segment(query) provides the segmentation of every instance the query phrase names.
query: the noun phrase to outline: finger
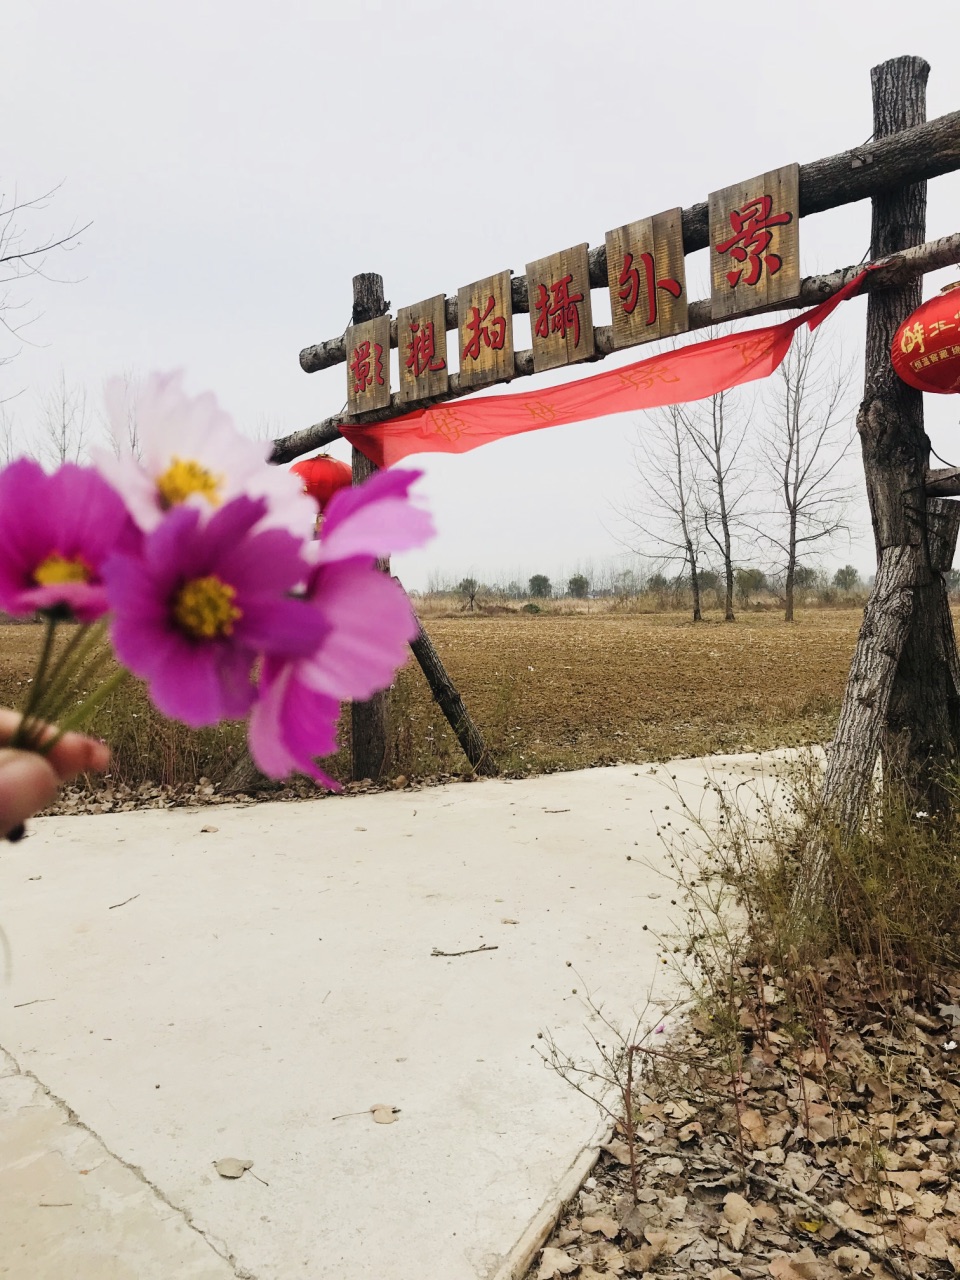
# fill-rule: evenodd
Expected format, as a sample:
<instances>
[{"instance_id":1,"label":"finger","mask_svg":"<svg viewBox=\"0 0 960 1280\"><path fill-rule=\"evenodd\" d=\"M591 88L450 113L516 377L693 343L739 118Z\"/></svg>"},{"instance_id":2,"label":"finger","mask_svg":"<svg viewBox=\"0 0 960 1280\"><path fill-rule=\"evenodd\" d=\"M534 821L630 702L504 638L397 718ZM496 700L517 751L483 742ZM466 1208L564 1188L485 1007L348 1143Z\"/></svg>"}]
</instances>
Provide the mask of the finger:
<instances>
[{"instance_id":1,"label":"finger","mask_svg":"<svg viewBox=\"0 0 960 1280\"><path fill-rule=\"evenodd\" d=\"M100 741L77 733L67 732L46 757L62 781L70 781L82 772L103 772L109 767L110 757L109 749ZM5 708L0 708L0 743L10 742L21 721L21 713ZM46 741L55 734L55 728L46 725L42 733L42 740Z\"/></svg>"},{"instance_id":2,"label":"finger","mask_svg":"<svg viewBox=\"0 0 960 1280\"><path fill-rule=\"evenodd\" d=\"M103 743L93 738L73 732L67 732L49 753L47 758L62 781L66 782L85 772L104 772L110 765L110 749Z\"/></svg>"},{"instance_id":3,"label":"finger","mask_svg":"<svg viewBox=\"0 0 960 1280\"><path fill-rule=\"evenodd\" d=\"M20 713L7 708L0 708L0 744L4 744L8 742L13 735L20 723L22 717Z\"/></svg>"},{"instance_id":4,"label":"finger","mask_svg":"<svg viewBox=\"0 0 960 1280\"><path fill-rule=\"evenodd\" d=\"M0 834L4 835L34 813L48 806L55 798L59 789L60 779L48 761L35 753L4 749L0 751Z\"/></svg>"}]
</instances>

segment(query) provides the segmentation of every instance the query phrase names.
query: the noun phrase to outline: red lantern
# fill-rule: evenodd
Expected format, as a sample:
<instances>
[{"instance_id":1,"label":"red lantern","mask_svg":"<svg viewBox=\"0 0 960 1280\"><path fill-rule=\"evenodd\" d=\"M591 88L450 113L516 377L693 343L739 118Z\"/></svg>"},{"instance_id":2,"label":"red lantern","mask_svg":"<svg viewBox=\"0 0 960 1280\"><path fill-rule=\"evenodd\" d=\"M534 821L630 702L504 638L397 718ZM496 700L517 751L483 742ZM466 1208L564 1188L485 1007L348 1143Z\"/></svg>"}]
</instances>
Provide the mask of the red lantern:
<instances>
[{"instance_id":1,"label":"red lantern","mask_svg":"<svg viewBox=\"0 0 960 1280\"><path fill-rule=\"evenodd\" d=\"M898 330L892 346L892 361L897 374L910 385L922 391L941 393L960 393L960 282L946 286L939 294L922 305L905 320Z\"/></svg>"},{"instance_id":2,"label":"red lantern","mask_svg":"<svg viewBox=\"0 0 960 1280\"><path fill-rule=\"evenodd\" d=\"M350 486L352 482L352 471L349 465L330 456L323 454L295 463L291 469L302 479L304 491L315 499L321 513L333 495L337 490Z\"/></svg>"}]
</instances>

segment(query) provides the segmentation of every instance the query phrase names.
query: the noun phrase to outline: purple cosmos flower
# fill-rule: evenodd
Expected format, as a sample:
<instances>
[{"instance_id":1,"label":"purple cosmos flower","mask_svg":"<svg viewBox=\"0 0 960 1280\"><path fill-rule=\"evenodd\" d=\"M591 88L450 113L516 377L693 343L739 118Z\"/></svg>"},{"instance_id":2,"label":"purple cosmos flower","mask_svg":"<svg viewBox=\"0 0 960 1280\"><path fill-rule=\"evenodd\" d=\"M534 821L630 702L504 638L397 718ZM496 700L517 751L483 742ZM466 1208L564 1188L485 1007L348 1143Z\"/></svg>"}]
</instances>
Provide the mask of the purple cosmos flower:
<instances>
[{"instance_id":1,"label":"purple cosmos flower","mask_svg":"<svg viewBox=\"0 0 960 1280\"><path fill-rule=\"evenodd\" d=\"M335 726L341 700L364 699L390 684L398 667L406 660L408 642L416 636L419 625L400 585L377 569L376 558L424 544L434 532L430 515L412 505L407 492L420 473L414 471L380 472L357 488L339 491L330 501L305 592L310 606L325 622L324 633L311 655L287 661L267 659L262 667L258 697L251 714L248 734L251 753L260 770L271 777L285 777L293 772L305 774L336 790L337 785L317 767L314 758L332 753L336 745Z\"/></svg>"},{"instance_id":2,"label":"purple cosmos flower","mask_svg":"<svg viewBox=\"0 0 960 1280\"><path fill-rule=\"evenodd\" d=\"M206 521L195 507L180 506L144 539L139 555L114 555L103 568L110 606L114 610L112 637L117 659L148 682L153 701L162 712L195 728L246 715L255 697L252 672L258 656L294 659L316 651L330 625L321 614L304 601L287 595L308 573L300 541L284 530L261 527L266 502L241 496L226 504Z\"/></svg>"},{"instance_id":3,"label":"purple cosmos flower","mask_svg":"<svg viewBox=\"0 0 960 1280\"><path fill-rule=\"evenodd\" d=\"M101 571L105 559L119 548L132 548L140 538L120 497L94 469L66 463L54 475L47 475L38 463L24 458L0 471L0 608L16 616L66 606L79 621L90 622L104 614L108 606Z\"/></svg>"},{"instance_id":4,"label":"purple cosmos flower","mask_svg":"<svg viewBox=\"0 0 960 1280\"><path fill-rule=\"evenodd\" d=\"M134 520L146 533L156 528L170 509L183 505L194 507L206 517L239 495L266 499L263 526L285 528L300 538L310 538L317 513L314 501L303 494L301 480L286 469L268 465L269 444L243 435L210 392L192 398L182 389L182 373L152 374L138 387L114 377L104 387L107 413L116 453L98 449L93 456L98 468L123 496ZM137 454L128 446L133 438L137 443Z\"/></svg>"}]
</instances>

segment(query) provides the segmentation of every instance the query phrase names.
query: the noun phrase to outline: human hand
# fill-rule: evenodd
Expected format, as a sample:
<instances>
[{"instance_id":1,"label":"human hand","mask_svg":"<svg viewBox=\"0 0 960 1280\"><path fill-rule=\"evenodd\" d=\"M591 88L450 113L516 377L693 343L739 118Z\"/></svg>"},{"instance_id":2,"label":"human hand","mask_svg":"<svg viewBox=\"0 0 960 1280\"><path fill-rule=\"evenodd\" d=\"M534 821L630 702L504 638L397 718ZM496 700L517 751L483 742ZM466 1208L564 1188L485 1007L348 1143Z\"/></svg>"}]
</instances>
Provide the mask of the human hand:
<instances>
[{"instance_id":1,"label":"human hand","mask_svg":"<svg viewBox=\"0 0 960 1280\"><path fill-rule=\"evenodd\" d=\"M6 746L14 736L21 719L20 713L0 707L0 836L16 840L22 836L25 819L52 803L61 784L87 771L102 772L109 766L110 750L98 740L73 732L66 733L48 755ZM51 737L56 731L51 726L46 735Z\"/></svg>"}]
</instances>

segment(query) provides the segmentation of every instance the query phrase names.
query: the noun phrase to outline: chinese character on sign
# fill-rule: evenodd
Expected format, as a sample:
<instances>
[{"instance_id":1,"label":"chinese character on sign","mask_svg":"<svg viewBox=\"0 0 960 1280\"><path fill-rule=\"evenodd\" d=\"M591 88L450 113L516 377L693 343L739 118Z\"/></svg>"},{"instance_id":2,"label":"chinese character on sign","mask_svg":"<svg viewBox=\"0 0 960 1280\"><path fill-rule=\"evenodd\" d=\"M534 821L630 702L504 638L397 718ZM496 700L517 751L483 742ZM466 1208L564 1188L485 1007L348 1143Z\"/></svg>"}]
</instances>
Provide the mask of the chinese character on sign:
<instances>
[{"instance_id":1,"label":"chinese character on sign","mask_svg":"<svg viewBox=\"0 0 960 1280\"><path fill-rule=\"evenodd\" d=\"M725 273L732 289L742 280L747 286L755 286L761 279L765 267L770 276L775 276L782 266L781 256L769 251L773 236L770 228L788 224L793 220L792 212L772 213L772 197L765 194L730 212L729 219L734 235L714 246L720 255L729 253L732 260L740 265Z\"/></svg>"},{"instance_id":2,"label":"chinese character on sign","mask_svg":"<svg viewBox=\"0 0 960 1280\"><path fill-rule=\"evenodd\" d=\"M406 346L407 354L406 367L412 371L413 377L417 378L427 371L436 372L445 369L445 361L437 355L435 343L434 324L428 321L421 323L415 321L410 324L411 341Z\"/></svg>"},{"instance_id":3,"label":"chinese character on sign","mask_svg":"<svg viewBox=\"0 0 960 1280\"><path fill-rule=\"evenodd\" d=\"M657 320L657 289L663 289L677 299L681 296L682 286L678 281L670 277L659 280L654 279L656 274L653 255L647 251L638 255L644 271L644 281L647 303L647 325L654 325ZM632 315L636 308L640 297L640 271L634 264L634 254L625 251L623 258L623 265L619 277L619 288L618 295L623 305L624 312L628 315Z\"/></svg>"},{"instance_id":4,"label":"chinese character on sign","mask_svg":"<svg viewBox=\"0 0 960 1280\"><path fill-rule=\"evenodd\" d=\"M503 271L461 287L457 296L460 390L477 388L511 378L515 372L512 324L513 301L510 271Z\"/></svg>"},{"instance_id":5,"label":"chinese character on sign","mask_svg":"<svg viewBox=\"0 0 960 1280\"><path fill-rule=\"evenodd\" d=\"M583 293L569 293L573 275L568 273L548 287L539 283L536 305L537 316L535 324L535 334L544 339L554 332L565 338L569 330L574 336L574 348L580 344L580 319L579 304L583 302Z\"/></svg>"},{"instance_id":6,"label":"chinese character on sign","mask_svg":"<svg viewBox=\"0 0 960 1280\"><path fill-rule=\"evenodd\" d=\"M685 331L688 327L681 209L676 208L609 230L605 237L607 280L611 309L614 347L620 348L647 342Z\"/></svg>"},{"instance_id":7,"label":"chinese character on sign","mask_svg":"<svg viewBox=\"0 0 960 1280\"><path fill-rule=\"evenodd\" d=\"M462 351L462 359L479 360L481 352L481 341L486 347L496 350L503 350L505 342L507 325L504 315L490 315L495 309L495 298L492 294L487 299L482 315L479 306L470 306L470 318L466 321L465 328L470 336Z\"/></svg>"},{"instance_id":8,"label":"chinese character on sign","mask_svg":"<svg viewBox=\"0 0 960 1280\"><path fill-rule=\"evenodd\" d=\"M595 339L591 306L590 265L587 243L582 243L527 264L526 271L527 297L532 343L534 370L538 372L590 358L595 354Z\"/></svg>"},{"instance_id":9,"label":"chinese character on sign","mask_svg":"<svg viewBox=\"0 0 960 1280\"><path fill-rule=\"evenodd\" d=\"M353 389L356 394L361 394L375 383L379 386L384 386L383 369L383 347L379 344L364 340L354 349L353 356L349 366L353 379ZM374 353L371 358L371 345Z\"/></svg>"}]
</instances>

